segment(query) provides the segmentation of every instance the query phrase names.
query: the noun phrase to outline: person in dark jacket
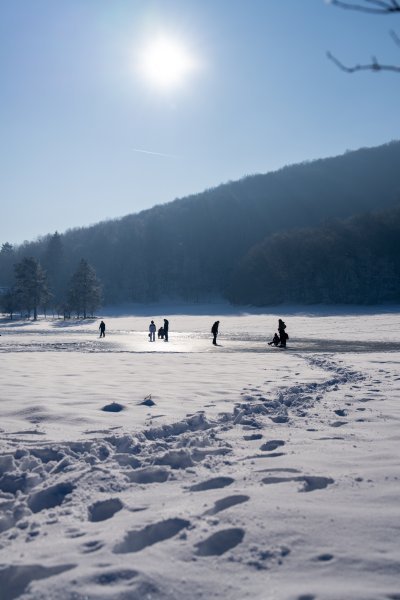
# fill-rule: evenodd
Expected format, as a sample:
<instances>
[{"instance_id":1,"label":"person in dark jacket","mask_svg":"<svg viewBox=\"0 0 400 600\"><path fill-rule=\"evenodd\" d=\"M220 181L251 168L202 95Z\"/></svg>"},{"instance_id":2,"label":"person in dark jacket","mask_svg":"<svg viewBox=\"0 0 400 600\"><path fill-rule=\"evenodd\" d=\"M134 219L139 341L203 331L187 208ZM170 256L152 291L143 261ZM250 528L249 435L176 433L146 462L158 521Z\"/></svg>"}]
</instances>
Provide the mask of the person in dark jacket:
<instances>
[{"instance_id":1,"label":"person in dark jacket","mask_svg":"<svg viewBox=\"0 0 400 600\"><path fill-rule=\"evenodd\" d=\"M220 321L215 321L211 329L211 333L213 334L213 342L211 342L215 345L217 345L216 339L217 339L219 325Z\"/></svg>"},{"instance_id":2,"label":"person in dark jacket","mask_svg":"<svg viewBox=\"0 0 400 600\"><path fill-rule=\"evenodd\" d=\"M268 345L271 345L278 346L280 342L280 338L277 333L275 333L273 338L272 341L268 342Z\"/></svg>"},{"instance_id":3,"label":"person in dark jacket","mask_svg":"<svg viewBox=\"0 0 400 600\"><path fill-rule=\"evenodd\" d=\"M169 321L166 319L164 319L164 328L163 326L164 331L164 335L165 337L164 341L167 342L168 342L168 337L169 325Z\"/></svg>"},{"instance_id":4,"label":"person in dark jacket","mask_svg":"<svg viewBox=\"0 0 400 600\"><path fill-rule=\"evenodd\" d=\"M280 347L286 347L286 342L289 337L285 330L286 330L286 325L281 318L278 321L278 328L280 343Z\"/></svg>"},{"instance_id":5,"label":"person in dark jacket","mask_svg":"<svg viewBox=\"0 0 400 600\"><path fill-rule=\"evenodd\" d=\"M100 332L100 338L103 337L105 337L105 329L106 327L104 321L101 321L99 328Z\"/></svg>"}]
</instances>

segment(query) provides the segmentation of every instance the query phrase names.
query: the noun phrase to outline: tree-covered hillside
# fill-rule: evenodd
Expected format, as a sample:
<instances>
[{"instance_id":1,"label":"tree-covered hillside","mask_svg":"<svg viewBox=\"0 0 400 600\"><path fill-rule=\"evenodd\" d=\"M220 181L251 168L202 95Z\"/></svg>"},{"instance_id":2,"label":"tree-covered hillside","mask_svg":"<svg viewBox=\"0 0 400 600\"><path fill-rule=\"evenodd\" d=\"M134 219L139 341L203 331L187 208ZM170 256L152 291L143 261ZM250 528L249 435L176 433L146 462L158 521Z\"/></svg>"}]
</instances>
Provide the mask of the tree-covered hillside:
<instances>
[{"instance_id":1,"label":"tree-covered hillside","mask_svg":"<svg viewBox=\"0 0 400 600\"><path fill-rule=\"evenodd\" d=\"M295 228L316 227L333 218L344 218L359 213L394 206L400 199L400 141L382 146L350 152L340 156L287 167L272 173L250 176L207 191L116 220L103 222L93 226L71 230L62 235L50 236L10 249L5 240L0 255L0 286L9 286L13 273L13 264L28 256L38 259L48 275L50 285L60 297L64 281L68 281L82 258L93 266L103 286L104 299L107 304L128 301L146 302L167 299L180 299L194 302L212 298L228 292L230 298L237 300L238 296L232 293L232 277L234 273L236 285L245 285L238 272L243 273L243 259L252 248L274 233ZM246 302L252 303L261 301L245 294Z\"/></svg>"},{"instance_id":2,"label":"tree-covered hillside","mask_svg":"<svg viewBox=\"0 0 400 600\"><path fill-rule=\"evenodd\" d=\"M344 221L335 221L321 228L293 230L274 234L249 251L234 274L227 295L231 302L241 304L264 305L284 303L335 303L372 304L388 302L400 302L400 206L387 211L360 215Z\"/></svg>"}]
</instances>

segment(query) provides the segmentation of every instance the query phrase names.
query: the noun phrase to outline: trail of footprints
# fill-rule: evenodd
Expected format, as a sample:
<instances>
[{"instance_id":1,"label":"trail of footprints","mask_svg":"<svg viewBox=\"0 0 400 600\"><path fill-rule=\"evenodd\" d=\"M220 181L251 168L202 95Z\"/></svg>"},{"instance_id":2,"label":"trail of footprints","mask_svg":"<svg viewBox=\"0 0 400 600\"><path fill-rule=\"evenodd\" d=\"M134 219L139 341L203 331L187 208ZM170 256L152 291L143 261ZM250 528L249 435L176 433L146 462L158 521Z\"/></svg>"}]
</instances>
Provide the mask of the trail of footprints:
<instances>
[{"instance_id":1,"label":"trail of footprints","mask_svg":"<svg viewBox=\"0 0 400 600\"><path fill-rule=\"evenodd\" d=\"M116 447L109 457L106 450L104 461L110 460L111 469L103 487L96 488L100 492L115 490L107 499L95 501L88 506L88 521L95 523L107 521L124 509L133 510L125 505L118 496L118 491L125 491L132 485L145 486L179 480L186 471L194 472L199 461L214 472L233 465L226 457L233 450L217 435L237 425L242 428L244 441L258 446L258 454L240 459L263 458L275 459L285 454L286 442L281 439L262 440L266 417L276 423L285 423L289 419L288 407L299 416L304 416L306 410L320 399L320 393L336 386L340 376L330 382L311 386L295 386L285 391L285 396L278 401L268 401L258 390L249 388L243 392L244 399L235 409L232 415L223 416L214 422L209 422L200 414L196 414L176 425L144 432L140 443L135 446L131 440L123 450ZM247 535L245 527L221 527L217 514L250 501L250 495L239 493L229 493L218 499L201 514L187 518L176 516L131 529L111 548L114 554L138 553L152 546L174 538L183 543L191 544L193 556L200 557L222 556L242 543ZM335 482L331 477L304 474L293 468L268 467L252 473L260 485L295 485L298 493L309 493L327 488ZM61 506L70 500L78 483L74 480L64 481L27 495L27 504L33 513ZM232 486L235 482L234 477L225 474L207 478L185 486L183 476L182 494L203 494ZM279 562L290 553L290 549L282 546L273 550L248 550L252 555L246 564L262 570L271 559ZM107 585L119 580L135 578L139 575L133 570L106 572L95 580L100 585ZM103 542L97 538L79 544L82 554L96 553L104 546ZM42 461L55 459L55 469L63 470L63 462L70 460L61 456L50 457L47 452ZM14 494L17 489L23 491L24 481L10 479L6 484ZM190 533L206 521L209 531L198 538ZM65 537L78 538L85 534L80 529L69 528ZM348 409L338 408L333 411L340 418L348 416ZM123 475L123 481L113 480L115 465ZM0 570L0 586L3 578L10 576L10 571ZM143 592L152 593L152 582L141 582L148 587ZM22 581L29 579L29 569L21 574ZM344 425L348 421L339 421L340 425L331 422L332 427ZM321 561L333 559L329 554L330 558L316 557ZM348 383L348 375L344 373L343 382ZM147 510L141 507L134 510ZM64 568L73 568L73 564Z\"/></svg>"},{"instance_id":2,"label":"trail of footprints","mask_svg":"<svg viewBox=\"0 0 400 600\"><path fill-rule=\"evenodd\" d=\"M117 543L113 550L116 553L138 552L149 546L180 535L194 526L190 520L176 517L147 525L143 528L129 531L121 542ZM258 481L261 485L296 484L299 493L307 493L325 489L335 482L331 477L302 474L297 469L271 467L258 472L268 473ZM194 544L194 553L199 556L220 556L239 545L245 538L245 529L240 527L229 527L215 532ZM166 466L161 466L163 461L157 460L160 466L149 466L137 469L130 474L130 482L141 484L162 483L170 479L171 471L167 466L178 469L192 466L192 463L186 464L181 457L174 466L169 459L165 461ZM257 411L253 406L247 411L246 406L240 405L233 416L233 424L242 426L244 432L243 439L247 442L262 442L263 435L255 430L265 428L259 423ZM183 489L187 493L196 493L225 488L235 483L234 478L229 476L210 477ZM237 505L248 502L251 498L245 494L231 494L216 500L213 506L203 513L203 517L212 516ZM330 388L336 389L342 375L344 383L353 377L355 386L361 375L349 372L325 361L319 361L317 365L334 371L339 377L319 386L323 391ZM280 439L271 439L260 444L259 451L263 454L255 456L274 458L284 455L285 441ZM111 516L122 507L113 499L104 503L104 509L100 502L91 511L91 515L98 514L97 519L110 518L102 513ZM309 400L310 389L292 388L289 393L298 394L307 400L310 407L318 396L318 384L314 384L312 391L314 397ZM244 400L248 402L255 401L266 402L265 398L258 389L249 387L243 391ZM284 423L288 420L287 411L283 410L277 414L268 415L273 422ZM335 416L342 418L348 416L348 410L343 408L334 409ZM334 427L345 425L348 421L338 421L330 424ZM329 560L334 557L330 554L329 559L321 556L318 560ZM294 408L299 415L299 406ZM211 452L204 453L200 460ZM260 416L264 416L261 405Z\"/></svg>"},{"instance_id":3,"label":"trail of footprints","mask_svg":"<svg viewBox=\"0 0 400 600\"><path fill-rule=\"evenodd\" d=\"M178 517L166 519L138 528L128 531L123 539L114 546L112 550L115 554L135 553L141 551L148 547L173 538L179 535L186 540L186 531L193 529L198 519L209 516L213 516L232 507L248 502L251 497L245 494L231 494L216 500L213 506L197 517L194 524L190 520ZM229 527L213 532L208 536L194 543L193 552L198 557L221 556L241 543L244 539L246 531L241 527ZM295 482L299 485L298 492L310 492L323 489L334 482L332 478L299 474L297 469L271 467L263 470L270 474L260 479L260 483L266 485ZM108 520L125 507L119 498L110 498L103 501L96 502L88 507L89 521L95 522ZM137 470L130 474L130 481L143 485L167 482L170 476L170 471L165 467L148 466ZM183 492L190 493L197 493L226 488L235 483L235 478L228 476L215 476L183 488ZM266 453L265 456L274 457L272 451L285 445L284 440L268 440L260 446L260 450ZM101 550L102 545L98 540L82 543L81 550L84 554ZM271 559L271 552L261 553L257 561L251 560L249 564L258 568L266 568L261 566L263 560ZM286 474L284 476L272 474L278 472ZM257 441L261 436L257 436L250 439ZM288 549L282 556L289 553ZM278 553L283 554L281 548Z\"/></svg>"}]
</instances>

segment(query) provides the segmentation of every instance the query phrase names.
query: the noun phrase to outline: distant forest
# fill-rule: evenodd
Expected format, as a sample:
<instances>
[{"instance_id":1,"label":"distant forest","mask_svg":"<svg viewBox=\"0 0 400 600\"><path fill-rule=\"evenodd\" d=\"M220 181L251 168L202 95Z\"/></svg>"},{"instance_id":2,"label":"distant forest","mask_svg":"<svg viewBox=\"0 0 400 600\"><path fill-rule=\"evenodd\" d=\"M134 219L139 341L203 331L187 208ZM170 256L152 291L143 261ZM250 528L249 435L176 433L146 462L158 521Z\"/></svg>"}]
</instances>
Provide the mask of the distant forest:
<instances>
[{"instance_id":1,"label":"distant forest","mask_svg":"<svg viewBox=\"0 0 400 600\"><path fill-rule=\"evenodd\" d=\"M196 303L223 297L236 304L263 305L285 302L312 303L370 303L400 300L400 142L393 142L376 148L362 149L336 157L289 166L272 173L251 176L120 219L54 234L13 247L4 239L0 253L0 287L6 289L14 286L15 266L26 258L35 258L46 274L53 308L60 307L67 297L67 287L82 259L93 269L102 287L104 304L176 300Z\"/></svg>"},{"instance_id":2,"label":"distant forest","mask_svg":"<svg viewBox=\"0 0 400 600\"><path fill-rule=\"evenodd\" d=\"M235 272L227 295L232 303L242 304L263 305L282 303L296 303L307 304L322 303L375 304L400 301L400 206L385 212L356 216L344 221L335 221L321 228L305 229L276 233L249 251Z\"/></svg>"}]
</instances>

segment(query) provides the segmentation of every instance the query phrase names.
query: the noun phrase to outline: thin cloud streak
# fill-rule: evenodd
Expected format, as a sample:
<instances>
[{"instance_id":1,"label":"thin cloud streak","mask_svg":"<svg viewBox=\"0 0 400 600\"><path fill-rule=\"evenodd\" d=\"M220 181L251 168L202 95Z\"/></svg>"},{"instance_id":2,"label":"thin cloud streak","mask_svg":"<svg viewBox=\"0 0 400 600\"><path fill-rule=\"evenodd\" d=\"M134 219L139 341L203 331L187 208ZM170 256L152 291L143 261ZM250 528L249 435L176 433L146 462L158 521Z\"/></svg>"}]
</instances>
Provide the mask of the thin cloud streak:
<instances>
[{"instance_id":1,"label":"thin cloud streak","mask_svg":"<svg viewBox=\"0 0 400 600\"><path fill-rule=\"evenodd\" d=\"M133 153L134 152L146 154L173 158L181 158L177 155L170 154L157 152L153 151L150 151L142 149L132 148Z\"/></svg>"}]
</instances>

